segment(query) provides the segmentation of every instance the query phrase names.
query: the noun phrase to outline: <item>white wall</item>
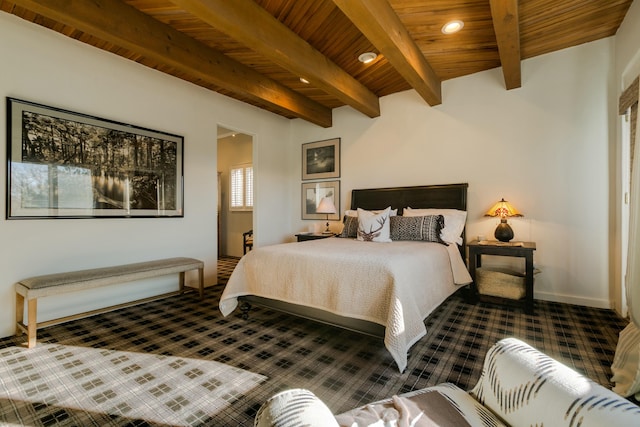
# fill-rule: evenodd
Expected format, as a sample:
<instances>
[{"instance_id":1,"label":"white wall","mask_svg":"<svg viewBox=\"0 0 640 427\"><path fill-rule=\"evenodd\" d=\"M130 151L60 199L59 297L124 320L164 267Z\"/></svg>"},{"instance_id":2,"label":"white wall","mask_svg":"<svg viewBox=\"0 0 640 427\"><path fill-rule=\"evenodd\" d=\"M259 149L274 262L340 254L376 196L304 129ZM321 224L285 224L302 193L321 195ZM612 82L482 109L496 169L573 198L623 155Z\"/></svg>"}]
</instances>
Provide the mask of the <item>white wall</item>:
<instances>
[{"instance_id":1,"label":"white wall","mask_svg":"<svg viewBox=\"0 0 640 427\"><path fill-rule=\"evenodd\" d=\"M0 337L14 333L15 311L13 284L23 278L44 274L176 256L196 257L205 261L205 280L208 285L216 283L217 236L216 231L216 202L217 198L216 151L217 125L221 124L254 135L254 162L263 166L256 169L256 189L288 189L285 139L289 131L290 121L81 43L0 11L0 97L9 96L184 136L185 218L167 219L0 220L0 270L2 274L0 285ZM135 284L128 284L44 299L39 302L39 321L77 312L79 306L86 310L176 289L177 278L164 278ZM290 228L288 220L279 218L288 205L289 190L255 198L261 213L275 229L264 223L255 243L270 243L282 240ZM1 150L6 151L6 121L0 120ZM6 186L6 163L0 164L0 189ZM6 102L0 103L0 117L6 117ZM5 194L0 199L0 210L5 211ZM191 274L188 279L192 283L195 278Z\"/></svg>"},{"instance_id":2,"label":"white wall","mask_svg":"<svg viewBox=\"0 0 640 427\"><path fill-rule=\"evenodd\" d=\"M342 137L341 209L348 207L351 189L395 186L469 182L467 235L469 239L479 235L492 236L497 220L481 216L502 196L524 213L525 218L509 220L515 232L515 240L536 241L535 265L542 271L536 276L535 294L537 298L562 301L598 307L609 307L608 268L608 197L609 91L613 53L613 37L524 61L522 67L523 87L506 92L500 68L443 82L443 104L430 108L413 90L381 98L381 116L371 120L346 107L334 110L334 128L324 130L299 120L294 121L290 159L300 168L300 144L335 137ZM296 230L306 230L309 222L297 220ZM300 200L300 192L297 188L291 197ZM332 226L340 230L340 224L336 222Z\"/></svg>"}]
</instances>

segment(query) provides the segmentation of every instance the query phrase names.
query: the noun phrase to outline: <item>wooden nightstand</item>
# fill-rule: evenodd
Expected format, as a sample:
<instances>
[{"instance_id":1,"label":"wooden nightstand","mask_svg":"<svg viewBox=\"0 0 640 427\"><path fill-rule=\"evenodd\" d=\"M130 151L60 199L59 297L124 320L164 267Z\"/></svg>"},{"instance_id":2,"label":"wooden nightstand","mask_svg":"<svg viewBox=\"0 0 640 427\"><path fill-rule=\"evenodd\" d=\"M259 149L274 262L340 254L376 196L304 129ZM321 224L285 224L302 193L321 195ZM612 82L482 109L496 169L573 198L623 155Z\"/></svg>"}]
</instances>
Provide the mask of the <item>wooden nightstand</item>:
<instances>
[{"instance_id":1,"label":"wooden nightstand","mask_svg":"<svg viewBox=\"0 0 640 427\"><path fill-rule=\"evenodd\" d=\"M494 241L481 242L473 241L467 244L469 252L469 271L473 281L471 287L472 295L476 301L478 300L519 306L523 307L527 314L533 314L534 303L533 294L534 288L533 257L533 253L536 249L536 242L515 242L505 243ZM476 269L481 268L481 259L482 255L489 255L515 257L521 257L525 258L525 271L523 279L524 283L524 294L523 298L517 300L489 295L484 295L479 292L477 278Z\"/></svg>"},{"instance_id":2,"label":"wooden nightstand","mask_svg":"<svg viewBox=\"0 0 640 427\"><path fill-rule=\"evenodd\" d=\"M313 240L322 239L335 236L337 234L309 233L301 233L295 235L297 239L298 242Z\"/></svg>"}]
</instances>

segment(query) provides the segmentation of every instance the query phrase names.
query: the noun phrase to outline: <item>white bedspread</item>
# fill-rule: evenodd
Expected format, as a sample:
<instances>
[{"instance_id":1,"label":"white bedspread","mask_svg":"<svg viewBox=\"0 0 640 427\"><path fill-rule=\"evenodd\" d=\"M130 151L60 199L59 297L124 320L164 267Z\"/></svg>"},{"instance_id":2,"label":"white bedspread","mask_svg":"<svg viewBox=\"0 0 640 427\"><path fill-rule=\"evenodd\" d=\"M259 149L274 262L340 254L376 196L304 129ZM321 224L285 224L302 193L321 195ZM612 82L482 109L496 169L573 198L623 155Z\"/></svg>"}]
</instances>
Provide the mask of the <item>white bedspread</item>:
<instances>
[{"instance_id":1,"label":"white bedspread","mask_svg":"<svg viewBox=\"0 0 640 427\"><path fill-rule=\"evenodd\" d=\"M470 283L470 277L456 248L452 251L443 245L435 243L407 241L384 243L361 242L354 239L328 238L297 243L289 243L263 247L251 251L241 259L231 276L221 297L220 310L225 317L236 309L239 296L254 295L320 309L343 316L365 320L385 326L385 345L402 373L407 365L407 352L416 341L427 333L423 319L457 289L454 280L454 270L457 283ZM458 262L452 263L450 257L456 258Z\"/></svg>"}]
</instances>

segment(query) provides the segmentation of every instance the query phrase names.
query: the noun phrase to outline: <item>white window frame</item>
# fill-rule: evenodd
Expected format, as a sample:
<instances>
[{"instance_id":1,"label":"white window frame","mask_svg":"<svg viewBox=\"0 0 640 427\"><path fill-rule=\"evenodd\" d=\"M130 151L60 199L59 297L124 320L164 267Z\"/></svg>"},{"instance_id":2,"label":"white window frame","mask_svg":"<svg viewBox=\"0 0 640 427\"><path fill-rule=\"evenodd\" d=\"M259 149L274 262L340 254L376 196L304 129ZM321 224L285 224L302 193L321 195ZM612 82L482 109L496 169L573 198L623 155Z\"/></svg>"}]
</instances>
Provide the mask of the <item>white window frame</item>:
<instances>
[{"instance_id":1,"label":"white window frame","mask_svg":"<svg viewBox=\"0 0 640 427\"><path fill-rule=\"evenodd\" d=\"M253 167L251 163L231 165L229 176L229 183L230 187L229 192L229 211L253 211ZM238 177L242 177L242 183L237 183Z\"/></svg>"}]
</instances>

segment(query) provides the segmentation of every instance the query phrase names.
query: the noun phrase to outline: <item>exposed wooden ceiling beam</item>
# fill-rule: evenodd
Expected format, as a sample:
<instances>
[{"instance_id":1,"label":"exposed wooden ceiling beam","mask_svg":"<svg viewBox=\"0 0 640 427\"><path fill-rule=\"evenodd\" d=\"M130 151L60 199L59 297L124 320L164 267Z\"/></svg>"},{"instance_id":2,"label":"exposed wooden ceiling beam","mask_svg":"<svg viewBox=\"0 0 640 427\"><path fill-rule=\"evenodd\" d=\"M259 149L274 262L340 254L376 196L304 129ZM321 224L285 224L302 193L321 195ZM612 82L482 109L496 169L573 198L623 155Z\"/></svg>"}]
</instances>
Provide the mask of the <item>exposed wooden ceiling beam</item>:
<instances>
[{"instance_id":1,"label":"exposed wooden ceiling beam","mask_svg":"<svg viewBox=\"0 0 640 427\"><path fill-rule=\"evenodd\" d=\"M119 0L14 0L15 4L40 15L63 23L105 41L137 53L188 74L246 97L283 113L296 116L323 127L330 127L332 123L332 113L330 109L274 81L244 65L158 21Z\"/></svg>"},{"instance_id":2,"label":"exposed wooden ceiling beam","mask_svg":"<svg viewBox=\"0 0 640 427\"><path fill-rule=\"evenodd\" d=\"M518 0L490 0L490 4L493 23L495 33L506 87L507 90L521 87L521 68L520 37L518 11Z\"/></svg>"},{"instance_id":3,"label":"exposed wooden ceiling beam","mask_svg":"<svg viewBox=\"0 0 640 427\"><path fill-rule=\"evenodd\" d=\"M340 9L387 59L396 70L426 101L431 106L437 105L442 103L441 90L441 82L387 0L332 0Z\"/></svg>"},{"instance_id":4,"label":"exposed wooden ceiling beam","mask_svg":"<svg viewBox=\"0 0 640 427\"><path fill-rule=\"evenodd\" d=\"M172 0L173 3L236 40L248 46L298 76L303 77L322 90L334 96L346 104L370 117L378 117L380 113L379 98L371 91L262 8L252 0Z\"/></svg>"}]
</instances>

